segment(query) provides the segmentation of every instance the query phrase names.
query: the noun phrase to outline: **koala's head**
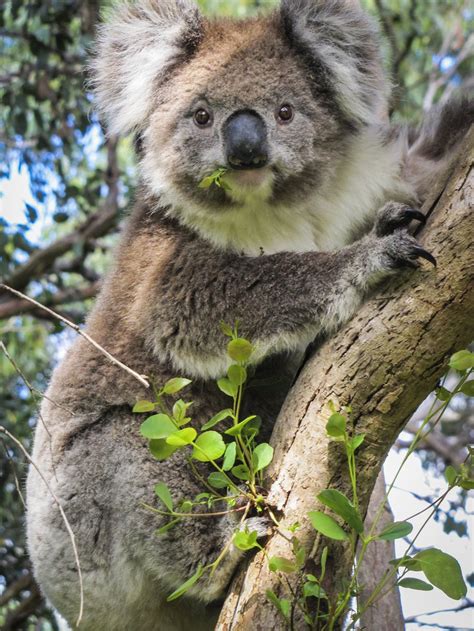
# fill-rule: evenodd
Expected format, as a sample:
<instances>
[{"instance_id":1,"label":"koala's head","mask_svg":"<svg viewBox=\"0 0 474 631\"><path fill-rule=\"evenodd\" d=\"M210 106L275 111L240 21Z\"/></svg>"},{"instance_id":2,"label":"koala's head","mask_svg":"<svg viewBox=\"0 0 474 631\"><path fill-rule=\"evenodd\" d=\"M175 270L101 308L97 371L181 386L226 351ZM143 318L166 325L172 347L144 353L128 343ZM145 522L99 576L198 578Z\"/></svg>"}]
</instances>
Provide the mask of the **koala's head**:
<instances>
[{"instance_id":1,"label":"koala's head","mask_svg":"<svg viewBox=\"0 0 474 631\"><path fill-rule=\"evenodd\" d=\"M268 204L290 205L324 184L334 171L350 140L365 126L374 121L386 105L386 94L379 56L379 46L374 25L353 0L282 0L281 6L271 15L243 21L204 18L196 6L185 0L139 0L124 4L102 28L95 64L96 90L99 106L105 115L111 133L134 132L140 134L142 175L148 187L178 213L222 213L246 204L249 198L258 198ZM199 187L201 180L221 168L226 168L225 189L214 185L204 188Z\"/></svg>"}]
</instances>

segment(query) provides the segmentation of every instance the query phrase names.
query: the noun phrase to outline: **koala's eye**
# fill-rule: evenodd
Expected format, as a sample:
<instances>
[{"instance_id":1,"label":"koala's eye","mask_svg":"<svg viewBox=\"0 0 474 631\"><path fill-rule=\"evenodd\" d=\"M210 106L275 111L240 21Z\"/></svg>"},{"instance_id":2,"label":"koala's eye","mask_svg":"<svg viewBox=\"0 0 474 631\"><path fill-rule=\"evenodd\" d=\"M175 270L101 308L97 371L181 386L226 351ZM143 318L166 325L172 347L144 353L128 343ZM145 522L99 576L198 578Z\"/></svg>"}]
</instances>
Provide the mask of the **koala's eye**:
<instances>
[{"instance_id":1,"label":"koala's eye","mask_svg":"<svg viewBox=\"0 0 474 631\"><path fill-rule=\"evenodd\" d=\"M195 112L194 117L194 121L198 126L203 127L207 126L210 124L211 120L211 116L209 112L202 108L200 108Z\"/></svg>"},{"instance_id":2,"label":"koala's eye","mask_svg":"<svg viewBox=\"0 0 474 631\"><path fill-rule=\"evenodd\" d=\"M283 123L289 123L293 118L294 114L292 106L288 104L283 104L279 109L277 113L277 118L278 122Z\"/></svg>"}]
</instances>

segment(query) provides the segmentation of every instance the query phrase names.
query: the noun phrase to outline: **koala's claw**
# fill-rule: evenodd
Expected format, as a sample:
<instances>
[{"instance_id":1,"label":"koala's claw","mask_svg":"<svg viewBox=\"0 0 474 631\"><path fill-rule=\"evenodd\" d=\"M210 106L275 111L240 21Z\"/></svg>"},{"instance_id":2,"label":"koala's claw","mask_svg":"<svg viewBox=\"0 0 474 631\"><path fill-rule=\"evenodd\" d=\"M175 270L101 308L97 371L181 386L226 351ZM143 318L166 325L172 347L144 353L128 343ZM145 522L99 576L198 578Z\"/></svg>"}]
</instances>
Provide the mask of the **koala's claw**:
<instances>
[{"instance_id":1,"label":"koala's claw","mask_svg":"<svg viewBox=\"0 0 474 631\"><path fill-rule=\"evenodd\" d=\"M406 221L406 224L413 220L418 221L423 224L425 224L427 219L425 215L420 211L412 208L407 207L404 212L404 217Z\"/></svg>"},{"instance_id":2,"label":"koala's claw","mask_svg":"<svg viewBox=\"0 0 474 631\"><path fill-rule=\"evenodd\" d=\"M419 246L413 246L413 251L416 256L420 258L422 258L428 261L436 268L437 266L437 262L435 257L430 253L421 247Z\"/></svg>"},{"instance_id":3,"label":"koala's claw","mask_svg":"<svg viewBox=\"0 0 474 631\"><path fill-rule=\"evenodd\" d=\"M407 227L411 221L417 221L423 224L426 222L426 216L420 211L407 205L396 202L388 202L379 212L375 225L375 233L379 236L386 236L393 233L397 230Z\"/></svg>"}]
</instances>

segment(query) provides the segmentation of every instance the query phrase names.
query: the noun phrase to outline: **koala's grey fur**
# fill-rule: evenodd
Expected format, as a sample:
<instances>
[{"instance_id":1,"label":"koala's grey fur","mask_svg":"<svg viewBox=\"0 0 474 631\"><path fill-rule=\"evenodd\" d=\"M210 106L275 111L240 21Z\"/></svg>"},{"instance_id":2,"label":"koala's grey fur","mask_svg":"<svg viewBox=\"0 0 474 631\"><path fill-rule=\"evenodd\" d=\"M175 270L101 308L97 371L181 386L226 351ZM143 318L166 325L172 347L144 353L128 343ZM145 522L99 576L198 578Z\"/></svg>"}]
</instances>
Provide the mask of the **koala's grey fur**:
<instances>
[{"instance_id":1,"label":"koala's grey fur","mask_svg":"<svg viewBox=\"0 0 474 631\"><path fill-rule=\"evenodd\" d=\"M140 137L141 188L110 273L87 323L87 332L116 357L159 384L180 373L194 378L188 394L197 426L228 404L211 380L225 373L227 362L219 322L241 322L240 333L255 342L257 371L273 375L275 384L248 392L247 407L263 417L268 435L293 375L293 358L319 333L333 331L356 311L368 289L401 266L416 266L418 257L427 255L404 228L417 214L406 205L421 202L431 183L451 164L455 146L473 119L472 101L433 113L419 130L393 129L384 122L388 93L381 68L376 30L371 20L351 0L285 0L273 15L245 21L207 20L186 0L142 0L123 4L102 31L95 65L97 102L113 133L135 132ZM177 499L194 496L200 489L179 451L167 462L154 461L138 431L143 418L130 412L135 401L148 395L133 378L112 364L79 338L54 374L42 412L47 428L38 422L33 456L62 504L76 536L85 587L84 631L211 629L240 555L233 549L215 575L177 603L166 604L165 597L195 571L198 564L213 561L238 524L231 517L184 521L160 538L153 535L161 520L141 506L153 502L154 483L164 481ZM36 577L48 599L71 624L78 613L79 587L71 544L55 503L33 468L28 477L28 541ZM201 179L226 163L221 129L230 116L241 110L251 110L265 122L270 164L257 175L229 172L230 191L197 188ZM192 122L198 106L212 110L213 124L201 130ZM294 119L285 126L276 122L275 111L285 102L294 106Z\"/></svg>"}]
</instances>

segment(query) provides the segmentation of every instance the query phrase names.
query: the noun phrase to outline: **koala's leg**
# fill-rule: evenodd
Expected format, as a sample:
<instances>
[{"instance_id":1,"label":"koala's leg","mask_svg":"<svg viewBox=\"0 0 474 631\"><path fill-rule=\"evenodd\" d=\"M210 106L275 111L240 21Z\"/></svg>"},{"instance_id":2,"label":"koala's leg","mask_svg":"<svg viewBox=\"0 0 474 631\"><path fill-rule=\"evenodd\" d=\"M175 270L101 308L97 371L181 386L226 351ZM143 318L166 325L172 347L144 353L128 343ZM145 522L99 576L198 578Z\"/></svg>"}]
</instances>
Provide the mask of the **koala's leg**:
<instances>
[{"instance_id":1,"label":"koala's leg","mask_svg":"<svg viewBox=\"0 0 474 631\"><path fill-rule=\"evenodd\" d=\"M412 219L422 218L399 204L390 204L382 210L373 231L356 243L335 252L281 253L266 256L250 257L216 251L200 240L184 241L178 249L177 255L165 270L154 301L154 326L150 343L159 357L170 359L176 370L205 378L214 378L225 372L228 362L219 328L220 320L230 324L240 320L240 333L253 341L256 347L254 359L256 364L273 353L302 350L322 331L332 331L354 314L368 289L381 279L401 267L416 267L418 257L430 257L403 228Z\"/></svg>"},{"instance_id":2,"label":"koala's leg","mask_svg":"<svg viewBox=\"0 0 474 631\"><path fill-rule=\"evenodd\" d=\"M129 631L134 628L143 631L210 631L214 626L221 601L231 577L243 555L231 545L229 553L211 578L203 577L192 593L173 603L166 602L167 596L192 575L199 565L213 562L229 541L240 522L235 513L222 517L186 519L160 537L155 532L169 520L144 508L144 504L160 507L152 490L157 482L166 482L176 503L186 498L191 499L204 489L193 476L182 452L163 462L156 461L149 452L146 442L139 434L140 419L123 407L114 410L92 427L74 437L53 468L49 462L48 435L42 426L38 427L33 458L47 475L52 489L60 501L74 533L84 582L84 617L80 628L86 631ZM31 468L28 478L28 544L36 578L47 598L73 628L79 609L79 582L71 542L56 504L35 470ZM250 524L251 529L260 528L259 524Z\"/></svg>"}]
</instances>

